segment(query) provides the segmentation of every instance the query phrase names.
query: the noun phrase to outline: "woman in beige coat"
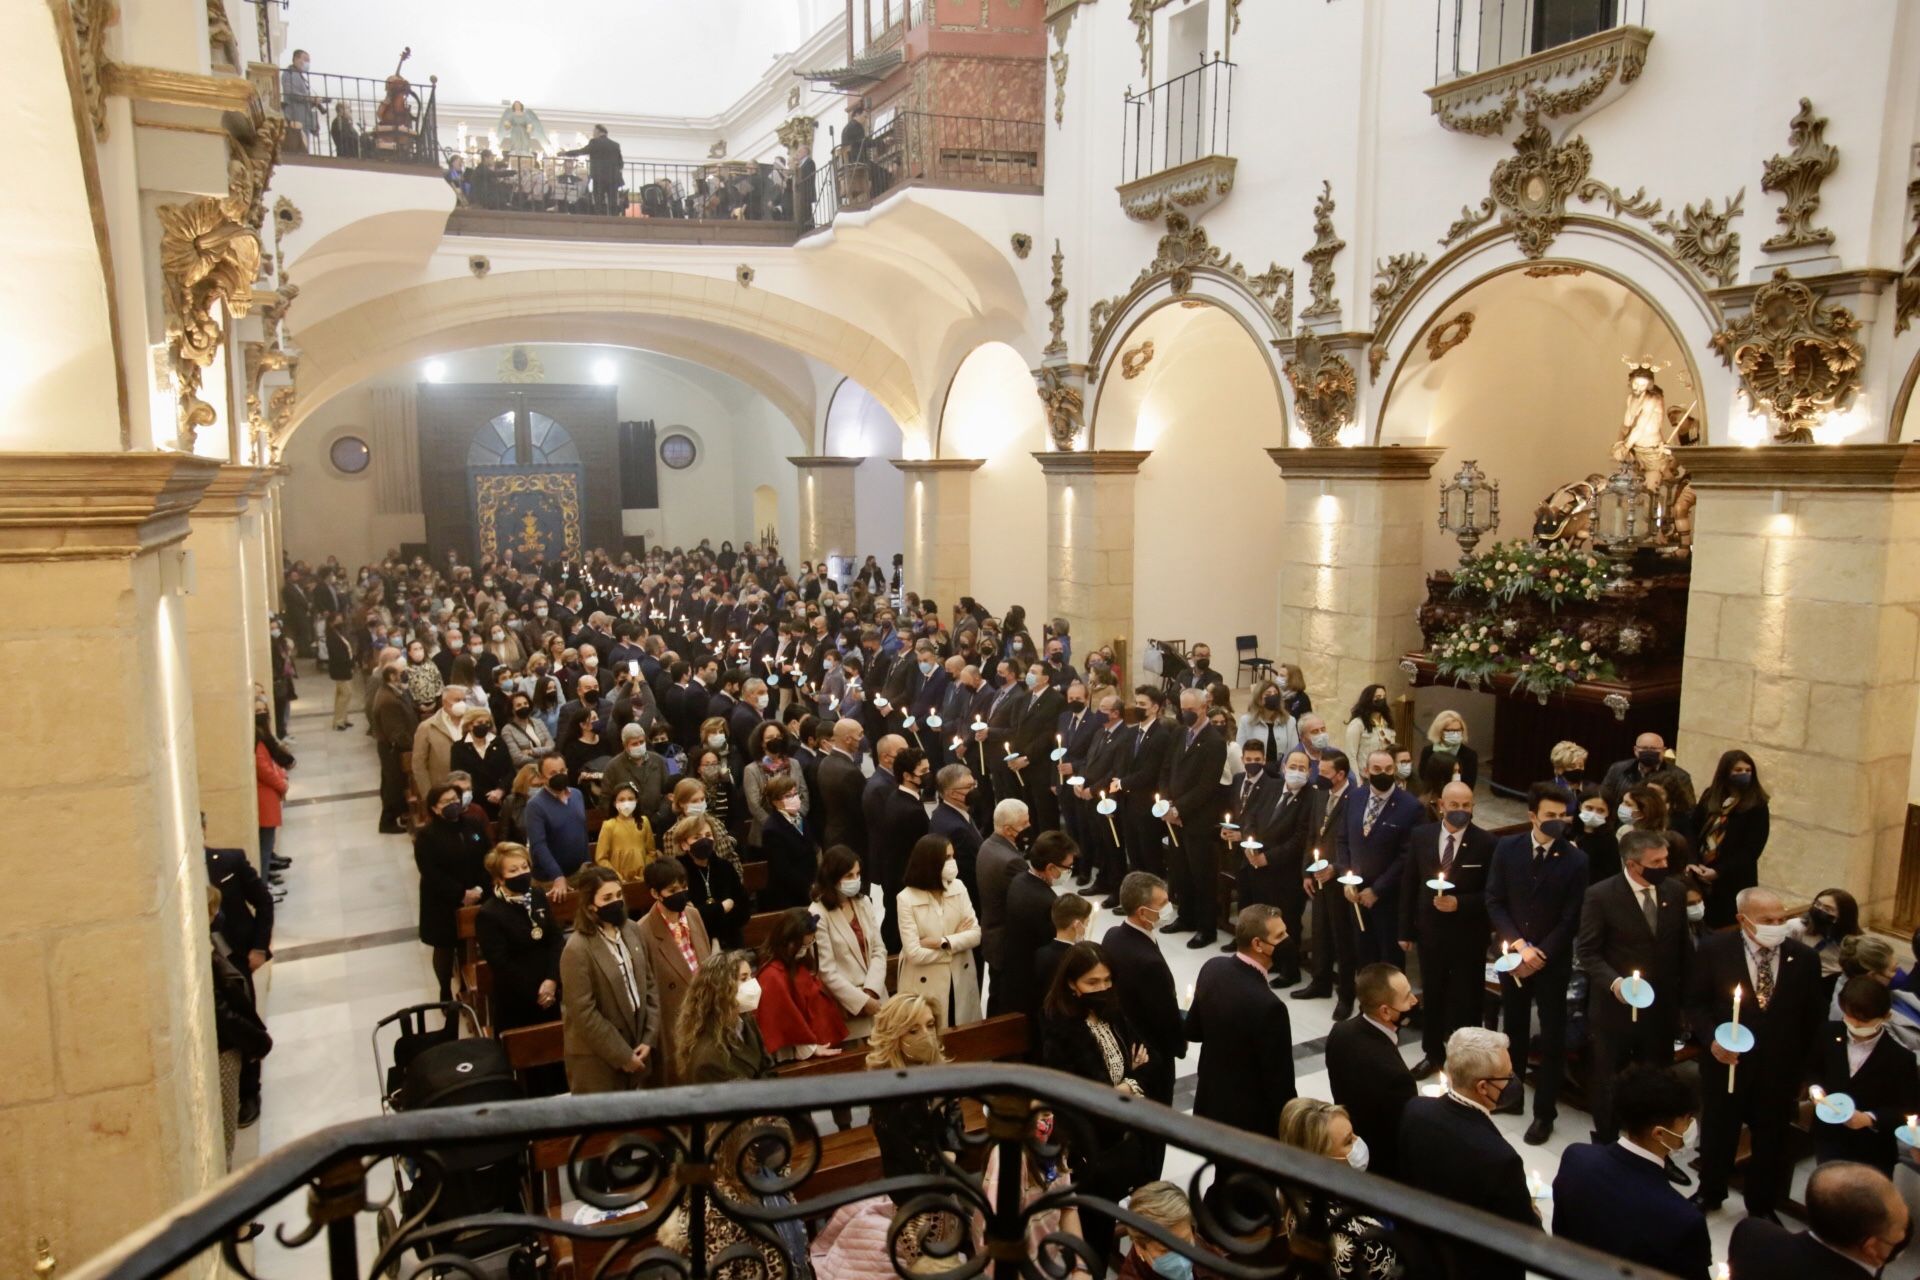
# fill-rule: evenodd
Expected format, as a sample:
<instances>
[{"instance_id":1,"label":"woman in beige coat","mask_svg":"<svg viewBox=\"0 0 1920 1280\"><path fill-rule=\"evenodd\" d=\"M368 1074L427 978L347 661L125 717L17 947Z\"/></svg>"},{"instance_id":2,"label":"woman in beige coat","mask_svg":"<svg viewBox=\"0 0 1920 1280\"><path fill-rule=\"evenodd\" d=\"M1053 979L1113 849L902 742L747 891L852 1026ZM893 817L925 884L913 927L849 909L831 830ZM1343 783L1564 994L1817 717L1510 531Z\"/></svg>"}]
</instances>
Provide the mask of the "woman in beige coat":
<instances>
[{"instance_id":1,"label":"woman in beige coat","mask_svg":"<svg viewBox=\"0 0 1920 1280\"><path fill-rule=\"evenodd\" d=\"M881 917L866 894L859 858L845 845L835 845L824 852L817 870L810 913L822 921L814 936L817 967L823 985L845 1014L848 1040L866 1039L871 1029L873 1015L887 995L886 979L887 957L881 934Z\"/></svg>"},{"instance_id":2,"label":"woman in beige coat","mask_svg":"<svg viewBox=\"0 0 1920 1280\"><path fill-rule=\"evenodd\" d=\"M897 986L901 993L922 996L933 1005L941 1030L978 1021L983 1017L976 954L983 934L965 887L958 879L958 866L950 842L940 835L921 836L910 851L897 899L901 954Z\"/></svg>"},{"instance_id":3,"label":"woman in beige coat","mask_svg":"<svg viewBox=\"0 0 1920 1280\"><path fill-rule=\"evenodd\" d=\"M579 895L574 934L567 942L560 959L565 1069L572 1094L629 1090L647 1085L661 1041L662 1013L650 970L647 947L638 927L627 919L621 881L612 869L590 863L575 874L573 888Z\"/></svg>"}]
</instances>

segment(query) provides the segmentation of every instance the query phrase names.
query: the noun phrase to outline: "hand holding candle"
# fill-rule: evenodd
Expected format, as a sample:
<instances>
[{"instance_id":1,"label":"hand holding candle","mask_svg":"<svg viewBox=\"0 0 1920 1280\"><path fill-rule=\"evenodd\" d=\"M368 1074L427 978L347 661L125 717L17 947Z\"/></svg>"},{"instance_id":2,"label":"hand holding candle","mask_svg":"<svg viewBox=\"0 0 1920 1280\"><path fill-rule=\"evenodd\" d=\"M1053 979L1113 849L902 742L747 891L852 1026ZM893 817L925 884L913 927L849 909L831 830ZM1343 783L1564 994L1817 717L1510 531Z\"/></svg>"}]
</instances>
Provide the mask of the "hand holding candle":
<instances>
[{"instance_id":1,"label":"hand holding candle","mask_svg":"<svg viewBox=\"0 0 1920 1280\"><path fill-rule=\"evenodd\" d=\"M1727 1092L1731 1094L1735 1091L1737 1070L1740 1056L1754 1047L1755 1037L1750 1029L1742 1027L1739 1020L1743 993L1742 985L1736 985L1732 994L1732 1019L1716 1028L1712 1048L1714 1057L1728 1066Z\"/></svg>"}]
</instances>

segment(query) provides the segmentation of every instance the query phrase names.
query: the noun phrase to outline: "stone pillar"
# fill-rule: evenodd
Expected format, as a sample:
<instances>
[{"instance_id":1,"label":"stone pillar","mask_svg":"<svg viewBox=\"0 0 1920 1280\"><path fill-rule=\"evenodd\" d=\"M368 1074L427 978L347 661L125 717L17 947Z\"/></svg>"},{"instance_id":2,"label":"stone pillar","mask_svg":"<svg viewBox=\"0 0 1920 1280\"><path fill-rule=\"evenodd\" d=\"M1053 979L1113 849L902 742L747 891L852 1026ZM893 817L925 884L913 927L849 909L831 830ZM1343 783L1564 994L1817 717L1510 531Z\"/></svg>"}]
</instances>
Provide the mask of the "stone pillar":
<instances>
[{"instance_id":1,"label":"stone pillar","mask_svg":"<svg viewBox=\"0 0 1920 1280\"><path fill-rule=\"evenodd\" d=\"M257 659L249 617L260 561L249 495L259 481L255 468L223 465L191 516L187 547L192 555L193 591L183 602L188 643L185 656L191 684L200 808L207 816L207 841L215 847L241 847L258 862L258 815L255 776L252 686L264 664Z\"/></svg>"},{"instance_id":2,"label":"stone pillar","mask_svg":"<svg viewBox=\"0 0 1920 1280\"><path fill-rule=\"evenodd\" d=\"M1772 797L1770 835L1759 878L1799 902L1835 884L1855 894L1873 923L1892 922L1916 718L1916 630L1920 622L1920 444L1837 446L1712 447L1687 449L1683 456L1698 495L1677 752L1699 788L1705 788L1724 749L1749 750Z\"/></svg>"},{"instance_id":3,"label":"stone pillar","mask_svg":"<svg viewBox=\"0 0 1920 1280\"><path fill-rule=\"evenodd\" d=\"M904 509L903 586L939 603L946 617L951 617L959 597L971 591L971 475L984 464L985 459L899 459L891 462L904 476L906 488Z\"/></svg>"},{"instance_id":4,"label":"stone pillar","mask_svg":"<svg viewBox=\"0 0 1920 1280\"><path fill-rule=\"evenodd\" d=\"M1275 448L1267 451L1281 472L1284 489L1282 544L1286 549L1280 583L1279 652L1300 662L1317 706L1343 707L1368 683L1389 681L1403 655L1420 646L1416 612L1425 595L1425 569L1421 561L1422 532L1434 512L1434 494L1426 482L1443 449L1429 447Z\"/></svg>"},{"instance_id":5,"label":"stone pillar","mask_svg":"<svg viewBox=\"0 0 1920 1280\"><path fill-rule=\"evenodd\" d=\"M15 882L40 885L0 929L0 1021L8 1038L0 1094L0 1251L18 1271L41 1235L65 1270L199 1193L224 1172L209 974L207 884L198 821L193 694L187 668L186 597L193 583L182 553L192 509L219 468L210 460L169 453L52 453L0 455L0 660L14 673L12 731L0 737L0 802L18 836L48 846L50 858L17 854Z\"/></svg>"},{"instance_id":6,"label":"stone pillar","mask_svg":"<svg viewBox=\"0 0 1920 1280\"><path fill-rule=\"evenodd\" d=\"M798 469L799 508L798 537L800 558L817 562L830 555L855 555L856 547L855 472L865 459L821 456L801 456L787 459Z\"/></svg>"},{"instance_id":7,"label":"stone pillar","mask_svg":"<svg viewBox=\"0 0 1920 1280\"><path fill-rule=\"evenodd\" d=\"M268 492L272 481L271 471L254 467L245 510L240 521L241 543L243 558L243 622L252 678L271 698L272 672L270 645L271 584L276 577L271 542L272 502Z\"/></svg>"},{"instance_id":8,"label":"stone pillar","mask_svg":"<svg viewBox=\"0 0 1920 1280\"><path fill-rule=\"evenodd\" d=\"M1036 452L1034 456L1046 474L1048 522L1048 615L1067 620L1078 653L1111 641L1124 644L1136 663L1139 655L1131 639L1134 610L1135 482L1148 451L1097 450Z\"/></svg>"}]
</instances>

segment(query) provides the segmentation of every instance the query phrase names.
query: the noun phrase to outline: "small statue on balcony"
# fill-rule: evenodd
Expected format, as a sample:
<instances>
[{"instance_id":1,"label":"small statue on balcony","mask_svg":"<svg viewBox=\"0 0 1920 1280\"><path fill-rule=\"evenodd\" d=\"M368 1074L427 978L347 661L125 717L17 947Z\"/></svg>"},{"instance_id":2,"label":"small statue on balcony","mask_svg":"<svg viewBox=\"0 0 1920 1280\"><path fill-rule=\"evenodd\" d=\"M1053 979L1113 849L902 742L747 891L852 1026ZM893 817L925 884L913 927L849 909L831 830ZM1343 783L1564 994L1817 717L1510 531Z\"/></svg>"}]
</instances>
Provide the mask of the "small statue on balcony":
<instances>
[{"instance_id":1,"label":"small statue on balcony","mask_svg":"<svg viewBox=\"0 0 1920 1280\"><path fill-rule=\"evenodd\" d=\"M551 150L553 146L537 114L526 108L522 101L515 99L499 119L498 128L502 154L508 157L529 157Z\"/></svg>"}]
</instances>

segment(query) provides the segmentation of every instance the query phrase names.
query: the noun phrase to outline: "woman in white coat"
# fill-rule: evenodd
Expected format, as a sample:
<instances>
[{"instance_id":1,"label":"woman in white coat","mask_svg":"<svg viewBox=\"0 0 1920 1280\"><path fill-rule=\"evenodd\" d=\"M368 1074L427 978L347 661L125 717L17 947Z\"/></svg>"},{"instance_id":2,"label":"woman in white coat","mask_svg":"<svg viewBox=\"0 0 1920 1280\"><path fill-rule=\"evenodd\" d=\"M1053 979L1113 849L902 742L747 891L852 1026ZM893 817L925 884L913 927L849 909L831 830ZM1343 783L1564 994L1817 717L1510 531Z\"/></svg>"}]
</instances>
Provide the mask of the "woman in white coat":
<instances>
[{"instance_id":1,"label":"woman in white coat","mask_svg":"<svg viewBox=\"0 0 1920 1280\"><path fill-rule=\"evenodd\" d=\"M887 957L881 931L881 917L866 894L859 857L843 844L828 848L819 861L809 912L822 922L813 936L817 967L823 986L838 1003L846 1019L848 1040L865 1039L870 1035L873 1016L887 996L886 977Z\"/></svg>"},{"instance_id":2,"label":"woman in white coat","mask_svg":"<svg viewBox=\"0 0 1920 1280\"><path fill-rule=\"evenodd\" d=\"M976 954L983 933L965 886L958 880L958 867L950 842L941 835L921 836L909 854L897 900L901 948L897 985L900 992L923 997L934 1006L941 1030L978 1021L983 1017Z\"/></svg>"}]
</instances>

